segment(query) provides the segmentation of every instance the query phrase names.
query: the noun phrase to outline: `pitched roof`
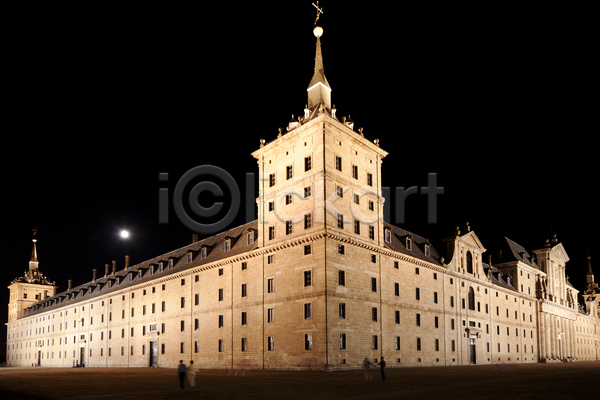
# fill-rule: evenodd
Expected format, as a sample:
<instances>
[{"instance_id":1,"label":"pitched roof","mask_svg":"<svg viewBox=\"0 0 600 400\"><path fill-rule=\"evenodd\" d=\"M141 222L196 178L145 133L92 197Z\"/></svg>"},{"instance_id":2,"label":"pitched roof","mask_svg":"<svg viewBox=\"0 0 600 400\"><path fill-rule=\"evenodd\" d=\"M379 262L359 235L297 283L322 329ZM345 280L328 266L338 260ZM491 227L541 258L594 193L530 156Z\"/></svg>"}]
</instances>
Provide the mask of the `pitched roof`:
<instances>
[{"instance_id":1,"label":"pitched roof","mask_svg":"<svg viewBox=\"0 0 600 400\"><path fill-rule=\"evenodd\" d=\"M513 241L505 236L505 240L502 245L502 257L500 261L501 262L520 261L536 269L540 269L536 262L534 255L528 251L522 246Z\"/></svg>"},{"instance_id":2,"label":"pitched roof","mask_svg":"<svg viewBox=\"0 0 600 400\"><path fill-rule=\"evenodd\" d=\"M440 266L442 265L439 260L439 254L432 244L425 238L403 229L385 222L384 223L384 229L388 229L391 231L390 242L384 242L385 247L397 252L414 257L418 259L432 263ZM412 238L413 244L411 250L407 249L406 240L409 236ZM429 245L430 256L425 255L425 245Z\"/></svg>"}]
</instances>

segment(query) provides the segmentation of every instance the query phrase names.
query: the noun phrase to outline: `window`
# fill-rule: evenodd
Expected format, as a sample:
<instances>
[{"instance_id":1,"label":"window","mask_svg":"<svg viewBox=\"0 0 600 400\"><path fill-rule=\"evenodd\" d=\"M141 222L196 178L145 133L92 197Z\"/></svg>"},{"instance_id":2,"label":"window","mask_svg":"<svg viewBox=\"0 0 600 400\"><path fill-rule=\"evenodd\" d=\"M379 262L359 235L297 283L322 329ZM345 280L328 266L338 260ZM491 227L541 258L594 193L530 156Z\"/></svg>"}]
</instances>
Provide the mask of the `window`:
<instances>
[{"instance_id":1,"label":"window","mask_svg":"<svg viewBox=\"0 0 600 400\"><path fill-rule=\"evenodd\" d=\"M241 315L241 325L247 325L247 312L242 312Z\"/></svg>"},{"instance_id":2,"label":"window","mask_svg":"<svg viewBox=\"0 0 600 400\"><path fill-rule=\"evenodd\" d=\"M293 167L294 166L290 165L286 167L286 179L290 180L293 176Z\"/></svg>"},{"instance_id":3,"label":"window","mask_svg":"<svg viewBox=\"0 0 600 400\"><path fill-rule=\"evenodd\" d=\"M194 302L195 306L198 306L199 304L199 294L196 293L194 296Z\"/></svg>"},{"instance_id":4,"label":"window","mask_svg":"<svg viewBox=\"0 0 600 400\"><path fill-rule=\"evenodd\" d=\"M311 253L311 245L305 245L304 248L304 255L310 255Z\"/></svg>"},{"instance_id":5,"label":"window","mask_svg":"<svg viewBox=\"0 0 600 400\"><path fill-rule=\"evenodd\" d=\"M342 161L341 157L336 156L335 161L335 166L336 170L340 171L341 173L342 169Z\"/></svg>"},{"instance_id":6,"label":"window","mask_svg":"<svg viewBox=\"0 0 600 400\"><path fill-rule=\"evenodd\" d=\"M338 254L343 254L341 255L345 254L345 249L344 245L340 245L342 244L338 245Z\"/></svg>"},{"instance_id":7,"label":"window","mask_svg":"<svg viewBox=\"0 0 600 400\"><path fill-rule=\"evenodd\" d=\"M305 345L305 350L312 350L312 334L305 334L305 341L304 339Z\"/></svg>"},{"instance_id":8,"label":"window","mask_svg":"<svg viewBox=\"0 0 600 400\"><path fill-rule=\"evenodd\" d=\"M285 197L285 204L288 205L293 203L293 195L291 194L287 194Z\"/></svg>"},{"instance_id":9,"label":"window","mask_svg":"<svg viewBox=\"0 0 600 400\"><path fill-rule=\"evenodd\" d=\"M269 240L273 240L275 237L275 228L274 226L270 226L269 229Z\"/></svg>"},{"instance_id":10,"label":"window","mask_svg":"<svg viewBox=\"0 0 600 400\"><path fill-rule=\"evenodd\" d=\"M372 240L376 239L375 238L374 230L374 226L370 225L369 228L369 238Z\"/></svg>"},{"instance_id":11,"label":"window","mask_svg":"<svg viewBox=\"0 0 600 400\"><path fill-rule=\"evenodd\" d=\"M222 314L218 316L218 327L221 328L224 326L224 318Z\"/></svg>"},{"instance_id":12,"label":"window","mask_svg":"<svg viewBox=\"0 0 600 400\"><path fill-rule=\"evenodd\" d=\"M339 338L340 349L346 349L346 334L344 333L340 333Z\"/></svg>"},{"instance_id":13,"label":"window","mask_svg":"<svg viewBox=\"0 0 600 400\"><path fill-rule=\"evenodd\" d=\"M470 251L467 251L466 259L467 267L467 273L473 273L473 266L472 255Z\"/></svg>"},{"instance_id":14,"label":"window","mask_svg":"<svg viewBox=\"0 0 600 400\"><path fill-rule=\"evenodd\" d=\"M386 229L384 233L384 238L385 242L390 243L391 241L391 231L387 229Z\"/></svg>"},{"instance_id":15,"label":"window","mask_svg":"<svg viewBox=\"0 0 600 400\"><path fill-rule=\"evenodd\" d=\"M421 338L416 338L417 342L416 347L417 347L417 351L421 351Z\"/></svg>"},{"instance_id":16,"label":"window","mask_svg":"<svg viewBox=\"0 0 600 400\"><path fill-rule=\"evenodd\" d=\"M338 197L343 197L344 192L343 187L339 186L337 186L336 189L336 193Z\"/></svg>"},{"instance_id":17,"label":"window","mask_svg":"<svg viewBox=\"0 0 600 400\"><path fill-rule=\"evenodd\" d=\"M373 277L371 279L371 286L372 292L377 292L377 279Z\"/></svg>"},{"instance_id":18,"label":"window","mask_svg":"<svg viewBox=\"0 0 600 400\"><path fill-rule=\"evenodd\" d=\"M224 352L224 343L223 339L219 339L218 344L218 351L220 352Z\"/></svg>"},{"instance_id":19,"label":"window","mask_svg":"<svg viewBox=\"0 0 600 400\"><path fill-rule=\"evenodd\" d=\"M185 331L185 321L183 320L181 321L180 322L180 329L182 332Z\"/></svg>"},{"instance_id":20,"label":"window","mask_svg":"<svg viewBox=\"0 0 600 400\"><path fill-rule=\"evenodd\" d=\"M247 297L247 284L245 283L241 285L241 297Z\"/></svg>"},{"instance_id":21,"label":"window","mask_svg":"<svg viewBox=\"0 0 600 400\"><path fill-rule=\"evenodd\" d=\"M309 186L310 187L305 187L304 190L304 198L308 198L311 197L311 187Z\"/></svg>"},{"instance_id":22,"label":"window","mask_svg":"<svg viewBox=\"0 0 600 400\"><path fill-rule=\"evenodd\" d=\"M162 308L162 312L165 312L166 308L166 302L164 301L162 301L162 306L161 304Z\"/></svg>"},{"instance_id":23,"label":"window","mask_svg":"<svg viewBox=\"0 0 600 400\"><path fill-rule=\"evenodd\" d=\"M378 339L377 335L373 335L372 338L372 348L373 350L377 350L378 348Z\"/></svg>"},{"instance_id":24,"label":"window","mask_svg":"<svg viewBox=\"0 0 600 400\"><path fill-rule=\"evenodd\" d=\"M304 306L304 319L311 319L311 303L305 303Z\"/></svg>"},{"instance_id":25,"label":"window","mask_svg":"<svg viewBox=\"0 0 600 400\"><path fill-rule=\"evenodd\" d=\"M226 252L231 250L231 239L226 239L225 242L225 250Z\"/></svg>"},{"instance_id":26,"label":"window","mask_svg":"<svg viewBox=\"0 0 600 400\"><path fill-rule=\"evenodd\" d=\"M434 292L434 303L437 304L438 302L438 293L436 292Z\"/></svg>"},{"instance_id":27,"label":"window","mask_svg":"<svg viewBox=\"0 0 600 400\"><path fill-rule=\"evenodd\" d=\"M218 299L219 301L223 301L224 296L222 295L224 295L223 290L223 288L220 288L218 292Z\"/></svg>"},{"instance_id":28,"label":"window","mask_svg":"<svg viewBox=\"0 0 600 400\"><path fill-rule=\"evenodd\" d=\"M273 336L269 336L268 339L268 351L273 351L274 349L274 338Z\"/></svg>"},{"instance_id":29,"label":"window","mask_svg":"<svg viewBox=\"0 0 600 400\"><path fill-rule=\"evenodd\" d=\"M420 300L420 289L418 288L417 287L415 291L416 299L416 300Z\"/></svg>"},{"instance_id":30,"label":"window","mask_svg":"<svg viewBox=\"0 0 600 400\"><path fill-rule=\"evenodd\" d=\"M274 202L272 201L271 200L268 204L268 211L273 211L274 209Z\"/></svg>"},{"instance_id":31,"label":"window","mask_svg":"<svg viewBox=\"0 0 600 400\"><path fill-rule=\"evenodd\" d=\"M274 255L268 255L267 260L268 264L273 264L274 262Z\"/></svg>"},{"instance_id":32,"label":"window","mask_svg":"<svg viewBox=\"0 0 600 400\"><path fill-rule=\"evenodd\" d=\"M312 166L312 157L310 156L306 157L305 157L304 161L304 165L305 171L307 171L311 170Z\"/></svg>"},{"instance_id":33,"label":"window","mask_svg":"<svg viewBox=\"0 0 600 400\"><path fill-rule=\"evenodd\" d=\"M395 322L396 324L400 324L400 312L399 310L395 310Z\"/></svg>"},{"instance_id":34,"label":"window","mask_svg":"<svg viewBox=\"0 0 600 400\"><path fill-rule=\"evenodd\" d=\"M185 347L184 342L180 342L180 352L182 355L185 351Z\"/></svg>"},{"instance_id":35,"label":"window","mask_svg":"<svg viewBox=\"0 0 600 400\"><path fill-rule=\"evenodd\" d=\"M416 326L420 326L421 324L421 320L420 315L418 312L416 315Z\"/></svg>"},{"instance_id":36,"label":"window","mask_svg":"<svg viewBox=\"0 0 600 400\"><path fill-rule=\"evenodd\" d=\"M358 166L354 165L352 165L352 176L354 179L358 179Z\"/></svg>"},{"instance_id":37,"label":"window","mask_svg":"<svg viewBox=\"0 0 600 400\"><path fill-rule=\"evenodd\" d=\"M341 270L339 270L338 273L338 285L343 286L345 286L345 271Z\"/></svg>"},{"instance_id":38,"label":"window","mask_svg":"<svg viewBox=\"0 0 600 400\"><path fill-rule=\"evenodd\" d=\"M354 233L359 235L360 233L360 222L359 220L355 220L354 223Z\"/></svg>"},{"instance_id":39,"label":"window","mask_svg":"<svg viewBox=\"0 0 600 400\"><path fill-rule=\"evenodd\" d=\"M345 303L339 303L339 318L341 319L345 319L346 316L345 311Z\"/></svg>"},{"instance_id":40,"label":"window","mask_svg":"<svg viewBox=\"0 0 600 400\"><path fill-rule=\"evenodd\" d=\"M410 237L406 239L406 249L408 250L412 250L412 240Z\"/></svg>"},{"instance_id":41,"label":"window","mask_svg":"<svg viewBox=\"0 0 600 400\"><path fill-rule=\"evenodd\" d=\"M469 288L468 296L469 310L475 310L475 309L474 291L472 287Z\"/></svg>"},{"instance_id":42,"label":"window","mask_svg":"<svg viewBox=\"0 0 600 400\"><path fill-rule=\"evenodd\" d=\"M373 178L371 173L367 173L367 185L372 186L373 186Z\"/></svg>"},{"instance_id":43,"label":"window","mask_svg":"<svg viewBox=\"0 0 600 400\"><path fill-rule=\"evenodd\" d=\"M275 178L275 174L273 173L269 175L269 187L273 187L275 184L276 183Z\"/></svg>"},{"instance_id":44,"label":"window","mask_svg":"<svg viewBox=\"0 0 600 400\"><path fill-rule=\"evenodd\" d=\"M274 278L269 278L267 281L267 289L268 293L273 293L274 291Z\"/></svg>"},{"instance_id":45,"label":"window","mask_svg":"<svg viewBox=\"0 0 600 400\"><path fill-rule=\"evenodd\" d=\"M360 199L358 194L354 194L353 196L353 200L354 204L357 204L358 206Z\"/></svg>"},{"instance_id":46,"label":"window","mask_svg":"<svg viewBox=\"0 0 600 400\"><path fill-rule=\"evenodd\" d=\"M400 350L400 338L401 337L397 336L395 338L395 348L396 350Z\"/></svg>"},{"instance_id":47,"label":"window","mask_svg":"<svg viewBox=\"0 0 600 400\"><path fill-rule=\"evenodd\" d=\"M309 213L304 215L304 228L307 229L311 228L312 226L312 214Z\"/></svg>"},{"instance_id":48,"label":"window","mask_svg":"<svg viewBox=\"0 0 600 400\"><path fill-rule=\"evenodd\" d=\"M307 271L304 271L304 286L306 287L311 286L312 282L311 270Z\"/></svg>"},{"instance_id":49,"label":"window","mask_svg":"<svg viewBox=\"0 0 600 400\"><path fill-rule=\"evenodd\" d=\"M274 320L274 310L273 308L269 308L267 312L267 321L268 323L272 323Z\"/></svg>"},{"instance_id":50,"label":"window","mask_svg":"<svg viewBox=\"0 0 600 400\"><path fill-rule=\"evenodd\" d=\"M424 249L425 256L430 256L430 246L425 244Z\"/></svg>"},{"instance_id":51,"label":"window","mask_svg":"<svg viewBox=\"0 0 600 400\"><path fill-rule=\"evenodd\" d=\"M337 227L341 229L343 229L344 225L344 218L343 214L338 214L337 217Z\"/></svg>"},{"instance_id":52,"label":"window","mask_svg":"<svg viewBox=\"0 0 600 400\"><path fill-rule=\"evenodd\" d=\"M247 233L247 244L250 244L254 242L254 232L252 231Z\"/></svg>"},{"instance_id":53,"label":"window","mask_svg":"<svg viewBox=\"0 0 600 400\"><path fill-rule=\"evenodd\" d=\"M376 307L372 307L372 320L373 322L377 322L378 318L377 320L377 309Z\"/></svg>"},{"instance_id":54,"label":"window","mask_svg":"<svg viewBox=\"0 0 600 400\"><path fill-rule=\"evenodd\" d=\"M395 289L395 296L399 296L399 283L395 283L394 285Z\"/></svg>"}]
</instances>

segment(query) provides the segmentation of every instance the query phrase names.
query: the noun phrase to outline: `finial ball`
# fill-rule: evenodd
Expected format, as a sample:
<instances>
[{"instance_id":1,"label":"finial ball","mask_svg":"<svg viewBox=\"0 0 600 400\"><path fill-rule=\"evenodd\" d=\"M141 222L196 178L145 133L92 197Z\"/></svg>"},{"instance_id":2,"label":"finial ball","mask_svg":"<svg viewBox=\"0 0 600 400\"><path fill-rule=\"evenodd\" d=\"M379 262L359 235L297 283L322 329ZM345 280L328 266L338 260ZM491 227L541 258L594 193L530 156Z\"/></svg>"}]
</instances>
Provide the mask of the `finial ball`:
<instances>
[{"instance_id":1,"label":"finial ball","mask_svg":"<svg viewBox=\"0 0 600 400\"><path fill-rule=\"evenodd\" d=\"M316 26L313 30L313 34L317 37L321 37L323 34L323 28L319 26Z\"/></svg>"}]
</instances>

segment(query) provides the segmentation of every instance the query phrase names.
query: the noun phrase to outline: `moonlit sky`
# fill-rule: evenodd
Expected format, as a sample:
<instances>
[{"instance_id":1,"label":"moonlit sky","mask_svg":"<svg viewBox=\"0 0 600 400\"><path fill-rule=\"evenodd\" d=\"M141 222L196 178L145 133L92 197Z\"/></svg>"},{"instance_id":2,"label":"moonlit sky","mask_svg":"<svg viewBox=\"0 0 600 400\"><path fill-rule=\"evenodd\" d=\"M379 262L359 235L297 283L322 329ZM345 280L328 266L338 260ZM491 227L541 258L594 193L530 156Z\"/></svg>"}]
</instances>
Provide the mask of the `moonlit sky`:
<instances>
[{"instance_id":1,"label":"moonlit sky","mask_svg":"<svg viewBox=\"0 0 600 400\"><path fill-rule=\"evenodd\" d=\"M256 160L249 154L258 148L260 138L272 141L293 115L300 116L307 101L306 89L313 73L315 41L312 31L316 12L310 1L247 3L233 7L214 2L193 8L114 8L24 9L12 14L5 56L5 113L3 157L3 207L0 268L1 298L8 302L8 284L28 268L33 227L37 229L40 270L63 291L71 278L75 287L91 280L93 267L101 271L114 259L122 270L126 253L134 264L191 243L192 232L180 223L170 208L170 224L159 224L158 188L173 190L180 176L197 165L214 165L229 171L243 191L246 173L257 173ZM320 19L325 72L339 117L349 115L370 141L376 138L389 154L382 162L383 187L425 187L429 173L435 173L444 194L438 197L438 223L427 224L425 195L407 197L404 228L429 239L434 245L468 221L490 253L494 255L504 235L533 251L555 232L571 259L566 269L577 290L585 283L586 253L589 247L597 277L600 273L597 199L597 148L598 38L591 10L545 9L532 10L473 7L388 8L380 4L321 1L324 12ZM245 222L244 205L232 227ZM0 308L0 320L7 321L7 306ZM159 173L169 173L169 180L158 182ZM121 229L129 231L129 239L120 238Z\"/></svg>"}]
</instances>

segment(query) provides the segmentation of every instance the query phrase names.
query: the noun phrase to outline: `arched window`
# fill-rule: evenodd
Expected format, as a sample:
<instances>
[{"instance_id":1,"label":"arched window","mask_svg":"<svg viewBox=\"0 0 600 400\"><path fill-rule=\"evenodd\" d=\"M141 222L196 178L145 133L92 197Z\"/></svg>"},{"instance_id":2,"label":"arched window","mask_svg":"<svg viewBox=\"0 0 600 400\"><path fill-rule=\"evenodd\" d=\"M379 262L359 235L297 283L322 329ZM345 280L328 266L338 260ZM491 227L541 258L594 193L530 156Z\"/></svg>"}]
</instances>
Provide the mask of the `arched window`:
<instances>
[{"instance_id":1,"label":"arched window","mask_svg":"<svg viewBox=\"0 0 600 400\"><path fill-rule=\"evenodd\" d=\"M469 310L475 310L475 306L474 291L472 287L469 288L468 299L468 304Z\"/></svg>"},{"instance_id":2,"label":"arched window","mask_svg":"<svg viewBox=\"0 0 600 400\"><path fill-rule=\"evenodd\" d=\"M472 255L470 251L468 251L466 257L467 269L467 273L473 273L473 266Z\"/></svg>"}]
</instances>

